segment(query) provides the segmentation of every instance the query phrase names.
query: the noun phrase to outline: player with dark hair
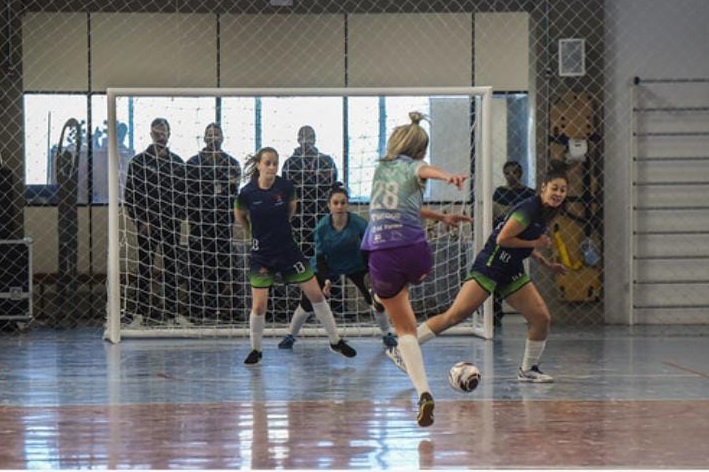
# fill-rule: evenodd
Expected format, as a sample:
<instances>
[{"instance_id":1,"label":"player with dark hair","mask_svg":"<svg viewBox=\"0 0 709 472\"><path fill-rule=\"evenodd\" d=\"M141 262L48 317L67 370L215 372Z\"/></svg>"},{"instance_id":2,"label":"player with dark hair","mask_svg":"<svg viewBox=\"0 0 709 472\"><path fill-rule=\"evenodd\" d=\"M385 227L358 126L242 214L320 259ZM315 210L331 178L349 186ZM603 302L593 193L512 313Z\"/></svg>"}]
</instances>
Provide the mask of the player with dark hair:
<instances>
[{"instance_id":1,"label":"player with dark hair","mask_svg":"<svg viewBox=\"0 0 709 472\"><path fill-rule=\"evenodd\" d=\"M462 174L450 174L423 161L429 142L428 134L418 123L424 118L421 113L413 112L409 114L411 124L396 127L388 138L386 154L379 162L374 174L370 204L370 223L363 239L362 249L368 252L370 277L373 289L389 314L398 336L398 349L409 367L408 374L417 392L418 398L418 410L417 421L420 426L430 426L433 422L434 401L430 391L422 355L416 336L416 317L411 305L409 295L409 285L421 282L433 268L433 256L421 218L433 219L451 225L472 219L463 215L445 214L423 208L423 195L427 179L441 180L462 189L467 176Z\"/></svg>"},{"instance_id":2,"label":"player with dark hair","mask_svg":"<svg viewBox=\"0 0 709 472\"><path fill-rule=\"evenodd\" d=\"M568 182L565 166L559 164L551 167L546 175L539 194L520 203L513 209L504 221L495 227L484 247L474 260L472 267L452 306L443 313L430 318L417 329L417 337L420 344L427 342L447 329L462 322L481 306L494 290L498 290L508 303L520 312L529 325L524 355L518 373L518 380L522 382L547 383L554 381L552 377L540 371L539 363L546 345L550 323L550 313L543 299L525 271L523 261L530 256L553 273L565 273L568 269L562 264L549 262L538 250L551 246L551 239L546 233L548 226L560 211L567 194ZM403 372L410 370L408 361L397 348L392 348L386 353Z\"/></svg>"},{"instance_id":3,"label":"player with dark hair","mask_svg":"<svg viewBox=\"0 0 709 472\"><path fill-rule=\"evenodd\" d=\"M330 295L331 279L344 275L356 286L369 306L382 333L382 340L385 346L392 347L398 345L395 336L391 333L387 314L382 304L373 298L364 279L368 272L367 263L360 247L367 225L367 220L356 214L349 211L349 198L347 190L338 182L330 191L328 202L329 214L321 218L314 232L315 238L315 256L310 260L315 266L317 279L325 294ZM288 333L277 346L282 349L291 349L302 327L312 312L312 305L304 294L300 304L293 314Z\"/></svg>"},{"instance_id":4,"label":"player with dark hair","mask_svg":"<svg viewBox=\"0 0 709 472\"><path fill-rule=\"evenodd\" d=\"M262 357L262 340L265 323L265 314L268 303L269 289L273 285L276 274L280 273L285 283L298 283L312 305L316 316L323 325L328 335L331 350L347 357L355 357L357 352L339 336L331 310L318 284L308 261L294 240L290 220L296 209L297 202L293 185L290 181L277 175L279 157L277 151L270 147L266 147L249 157L245 165L245 173L249 181L239 193L235 213L237 219L243 227L249 229L252 243L250 257L250 281L252 289L252 307L250 315L250 337L252 349L244 363L250 365L259 363Z\"/></svg>"},{"instance_id":5,"label":"player with dark hair","mask_svg":"<svg viewBox=\"0 0 709 472\"><path fill-rule=\"evenodd\" d=\"M188 325L189 321L179 313L177 256L182 222L185 216L185 168L183 160L177 155L171 152L167 146L170 135L170 126L166 118L155 118L151 124L151 136L153 143L143 152L133 157L129 163L124 192L124 205L137 230L138 254L137 301L129 301L126 311L129 315L133 315L132 326L139 326L145 317L155 317L154 308L151 301L151 292L154 258L159 249L162 253L163 267L162 274L164 319L173 320L179 324Z\"/></svg>"},{"instance_id":6,"label":"player with dark hair","mask_svg":"<svg viewBox=\"0 0 709 472\"><path fill-rule=\"evenodd\" d=\"M232 279L232 232L234 220L233 209L241 177L241 167L237 160L222 150L223 134L221 126L216 123L211 123L205 128L204 137L205 147L196 155L190 158L186 164L187 188L187 217L189 224L189 246L188 256L190 316L213 316L230 306L223 301L227 296L223 293L224 285L229 284Z\"/></svg>"},{"instance_id":7,"label":"player with dark hair","mask_svg":"<svg viewBox=\"0 0 709 472\"><path fill-rule=\"evenodd\" d=\"M521 164L515 161L507 161L503 166L503 173L506 181L506 185L497 187L494 192L492 197L493 205L493 227L502 222L512 208L520 202L535 195L535 190L524 185L521 180L523 174L523 170ZM502 298L498 292L495 292L493 305L495 326L501 327L504 314L502 307Z\"/></svg>"}]
</instances>

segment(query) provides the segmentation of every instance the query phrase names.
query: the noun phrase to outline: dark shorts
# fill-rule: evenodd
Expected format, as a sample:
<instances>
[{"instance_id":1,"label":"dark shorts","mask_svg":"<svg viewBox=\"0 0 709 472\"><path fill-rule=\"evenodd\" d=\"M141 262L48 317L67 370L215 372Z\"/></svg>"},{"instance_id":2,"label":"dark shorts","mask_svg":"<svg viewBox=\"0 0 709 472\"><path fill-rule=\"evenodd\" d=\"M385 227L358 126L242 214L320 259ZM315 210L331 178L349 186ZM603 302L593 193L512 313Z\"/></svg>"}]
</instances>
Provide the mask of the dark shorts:
<instances>
[{"instance_id":1,"label":"dark shorts","mask_svg":"<svg viewBox=\"0 0 709 472\"><path fill-rule=\"evenodd\" d=\"M416 284L421 282L433 268L433 257L431 249L426 241L417 244L406 246L373 251L368 253L368 259L370 279L373 290L378 296L385 299L394 297L408 284Z\"/></svg>"},{"instance_id":2,"label":"dark shorts","mask_svg":"<svg viewBox=\"0 0 709 472\"><path fill-rule=\"evenodd\" d=\"M507 265L494 264L490 266L486 265L487 258L479 258L474 263L465 280L475 280L485 290L489 293L496 291L504 298L515 292L531 281L526 273L523 265L521 261Z\"/></svg>"},{"instance_id":3,"label":"dark shorts","mask_svg":"<svg viewBox=\"0 0 709 472\"><path fill-rule=\"evenodd\" d=\"M314 277L314 273L307 258L298 250L293 250L271 258L266 258L252 253L250 259L250 283L253 288L268 288L272 286L275 280L276 274L280 273L284 283L293 284L299 284L307 281Z\"/></svg>"}]
</instances>

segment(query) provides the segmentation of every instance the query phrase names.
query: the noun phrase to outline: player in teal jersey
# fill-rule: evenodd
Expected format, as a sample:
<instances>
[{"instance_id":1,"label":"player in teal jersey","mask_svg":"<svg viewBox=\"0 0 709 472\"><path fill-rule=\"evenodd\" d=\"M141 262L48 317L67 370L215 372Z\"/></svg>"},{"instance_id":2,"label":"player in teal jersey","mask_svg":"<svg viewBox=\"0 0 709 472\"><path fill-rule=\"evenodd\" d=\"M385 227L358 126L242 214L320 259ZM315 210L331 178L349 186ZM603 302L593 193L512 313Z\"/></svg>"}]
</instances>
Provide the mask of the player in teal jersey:
<instances>
[{"instance_id":1,"label":"player in teal jersey","mask_svg":"<svg viewBox=\"0 0 709 472\"><path fill-rule=\"evenodd\" d=\"M323 295L306 258L294 240L290 223L297 204L293 184L277 175L279 156L275 149L266 146L247 159L245 175L251 180L241 191L237 199L235 214L238 221L251 232L252 244L250 258L250 281L252 288L252 307L250 315L250 338L252 350L244 362L248 365L258 364L263 356L261 343L265 324L265 314L268 303L269 290L278 272L286 283L297 283L311 302L315 313L327 332L332 350L346 357L354 357L357 353L338 334L331 310Z\"/></svg>"},{"instance_id":2,"label":"player in teal jersey","mask_svg":"<svg viewBox=\"0 0 709 472\"><path fill-rule=\"evenodd\" d=\"M329 295L331 279L344 275L356 286L369 306L382 333L382 340L385 346L392 347L397 345L396 337L391 333L387 314L382 304L373 298L365 280L368 270L364 254L360 250L361 242L367 226L367 220L356 214L349 211L349 197L346 189L340 185L333 186L328 197L329 214L320 219L315 229L315 255L310 259L316 271L316 275L325 295ZM293 314L288 333L277 346L282 349L291 349L302 327L312 312L312 306L307 297L303 296L300 304Z\"/></svg>"}]
</instances>

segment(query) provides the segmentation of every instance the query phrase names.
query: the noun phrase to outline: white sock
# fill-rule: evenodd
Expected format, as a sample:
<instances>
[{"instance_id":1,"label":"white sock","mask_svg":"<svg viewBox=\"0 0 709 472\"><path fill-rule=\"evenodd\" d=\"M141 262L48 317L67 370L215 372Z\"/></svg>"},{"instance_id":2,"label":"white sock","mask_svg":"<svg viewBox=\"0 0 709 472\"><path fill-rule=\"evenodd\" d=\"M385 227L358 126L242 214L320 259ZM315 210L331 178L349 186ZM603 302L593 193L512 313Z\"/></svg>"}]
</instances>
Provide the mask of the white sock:
<instances>
[{"instance_id":1,"label":"white sock","mask_svg":"<svg viewBox=\"0 0 709 472\"><path fill-rule=\"evenodd\" d=\"M329 337L330 344L337 344L341 339L337 331L336 324L332 313L330 307L326 301L323 301L319 303L311 303L316 317L321 322Z\"/></svg>"},{"instance_id":2,"label":"white sock","mask_svg":"<svg viewBox=\"0 0 709 472\"><path fill-rule=\"evenodd\" d=\"M261 343L263 335L265 324L265 315L257 315L253 312L251 312L250 317L250 338L252 350L262 351L262 345Z\"/></svg>"},{"instance_id":3,"label":"white sock","mask_svg":"<svg viewBox=\"0 0 709 472\"><path fill-rule=\"evenodd\" d=\"M377 324L381 331L385 335L390 332L390 326L388 318L388 314L384 311L385 312L378 312L372 308L372 312Z\"/></svg>"},{"instance_id":4,"label":"white sock","mask_svg":"<svg viewBox=\"0 0 709 472\"><path fill-rule=\"evenodd\" d=\"M421 345L427 342L436 337L436 335L428 326L425 322L418 326L417 331L417 335L418 343Z\"/></svg>"},{"instance_id":5,"label":"white sock","mask_svg":"<svg viewBox=\"0 0 709 472\"><path fill-rule=\"evenodd\" d=\"M425 392L430 392L429 385L427 379L423 357L419 344L414 335L405 335L398 338L398 349L406 367L409 376L417 392L418 397Z\"/></svg>"},{"instance_id":6,"label":"white sock","mask_svg":"<svg viewBox=\"0 0 709 472\"><path fill-rule=\"evenodd\" d=\"M535 341L527 339L526 341L524 355L521 366L521 370L525 371L529 370L533 365L537 365L543 353L546 344L546 340L542 341Z\"/></svg>"},{"instance_id":7,"label":"white sock","mask_svg":"<svg viewBox=\"0 0 709 472\"><path fill-rule=\"evenodd\" d=\"M311 313L307 312L299 305L293 313L292 318L289 329L291 335L297 336L305 323L309 317Z\"/></svg>"}]
</instances>

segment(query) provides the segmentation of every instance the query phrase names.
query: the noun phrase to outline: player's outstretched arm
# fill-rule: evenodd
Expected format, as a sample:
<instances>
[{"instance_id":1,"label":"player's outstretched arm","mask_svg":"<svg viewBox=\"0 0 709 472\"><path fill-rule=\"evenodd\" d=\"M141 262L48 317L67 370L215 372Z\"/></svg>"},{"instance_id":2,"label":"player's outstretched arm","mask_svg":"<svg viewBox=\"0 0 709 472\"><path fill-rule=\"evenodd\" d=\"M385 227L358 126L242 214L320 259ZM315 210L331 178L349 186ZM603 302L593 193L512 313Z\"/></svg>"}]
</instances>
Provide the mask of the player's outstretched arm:
<instances>
[{"instance_id":1,"label":"player's outstretched arm","mask_svg":"<svg viewBox=\"0 0 709 472\"><path fill-rule=\"evenodd\" d=\"M463 190L464 181L470 177L466 174L451 174L433 165L423 165L417 170L418 177L425 180L429 179L442 180L452 185L456 186L459 190Z\"/></svg>"}]
</instances>

